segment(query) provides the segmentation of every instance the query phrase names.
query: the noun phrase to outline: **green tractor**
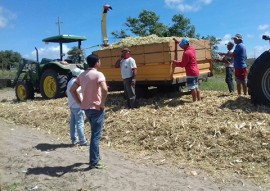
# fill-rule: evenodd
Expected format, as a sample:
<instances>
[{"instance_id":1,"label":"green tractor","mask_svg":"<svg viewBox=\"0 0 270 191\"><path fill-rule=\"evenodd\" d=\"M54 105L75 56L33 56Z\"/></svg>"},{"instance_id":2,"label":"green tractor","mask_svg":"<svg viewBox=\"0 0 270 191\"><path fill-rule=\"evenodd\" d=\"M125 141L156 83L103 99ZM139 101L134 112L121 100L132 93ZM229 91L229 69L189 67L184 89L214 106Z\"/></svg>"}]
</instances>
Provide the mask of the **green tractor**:
<instances>
[{"instance_id":1,"label":"green tractor","mask_svg":"<svg viewBox=\"0 0 270 191\"><path fill-rule=\"evenodd\" d=\"M15 91L16 95L18 101L24 101L28 99L34 99L35 93L40 93L43 99L54 99L64 97L68 80L71 78L71 70L77 67L85 70L86 64L82 57L78 55L77 59L69 60L63 60L64 55L62 47L63 43L78 43L78 50L81 50L81 42L87 39L83 36L67 35L59 35L55 36L43 39L43 42L47 43L51 42L60 44L60 58L54 59L42 58L41 62L39 62L38 53L37 47L36 50L37 57L36 61L27 59L23 59L19 67L15 78L13 82L13 87L15 87Z\"/></svg>"}]
</instances>

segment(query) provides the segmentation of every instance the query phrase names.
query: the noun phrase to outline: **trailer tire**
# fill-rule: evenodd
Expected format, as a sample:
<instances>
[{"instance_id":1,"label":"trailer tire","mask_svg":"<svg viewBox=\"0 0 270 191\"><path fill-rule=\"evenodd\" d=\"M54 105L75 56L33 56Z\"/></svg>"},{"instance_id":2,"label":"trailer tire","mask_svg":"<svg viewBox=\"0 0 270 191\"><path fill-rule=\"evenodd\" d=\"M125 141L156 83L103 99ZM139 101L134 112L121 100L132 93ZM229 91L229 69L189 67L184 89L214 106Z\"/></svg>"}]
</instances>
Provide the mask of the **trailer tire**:
<instances>
[{"instance_id":1,"label":"trailer tire","mask_svg":"<svg viewBox=\"0 0 270 191\"><path fill-rule=\"evenodd\" d=\"M251 67L248 76L248 80L247 84L248 88L248 92L251 97L251 102L256 105L266 105L270 106L270 51L266 51L260 55L255 61Z\"/></svg>"},{"instance_id":2,"label":"trailer tire","mask_svg":"<svg viewBox=\"0 0 270 191\"><path fill-rule=\"evenodd\" d=\"M65 94L67 83L67 76L59 73L59 72L56 71L51 69L48 69L42 74L40 84L40 90L41 94L44 99L52 99L61 98L65 96Z\"/></svg>"},{"instance_id":3,"label":"trailer tire","mask_svg":"<svg viewBox=\"0 0 270 191\"><path fill-rule=\"evenodd\" d=\"M15 87L15 91L16 97L18 101L26 101L28 99L34 99L34 90L33 85L29 82L25 81L21 81L17 83Z\"/></svg>"}]
</instances>

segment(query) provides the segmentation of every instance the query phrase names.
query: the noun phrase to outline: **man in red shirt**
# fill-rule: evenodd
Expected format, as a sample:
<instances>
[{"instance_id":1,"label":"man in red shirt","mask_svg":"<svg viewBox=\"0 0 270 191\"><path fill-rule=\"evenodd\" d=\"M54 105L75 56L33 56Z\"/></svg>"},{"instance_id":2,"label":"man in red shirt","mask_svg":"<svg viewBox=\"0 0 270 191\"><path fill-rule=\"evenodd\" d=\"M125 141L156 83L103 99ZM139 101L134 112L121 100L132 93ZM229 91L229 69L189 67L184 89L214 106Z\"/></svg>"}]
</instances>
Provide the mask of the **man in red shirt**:
<instances>
[{"instance_id":1,"label":"man in red shirt","mask_svg":"<svg viewBox=\"0 0 270 191\"><path fill-rule=\"evenodd\" d=\"M184 67L186 72L186 78L187 88L191 91L193 102L202 100L201 99L200 92L198 88L198 83L199 71L197 62L195 49L191 46L189 44L189 39L185 38L183 38L179 44L179 45L184 51L182 57L182 61L174 60L173 63L173 67Z\"/></svg>"}]
</instances>

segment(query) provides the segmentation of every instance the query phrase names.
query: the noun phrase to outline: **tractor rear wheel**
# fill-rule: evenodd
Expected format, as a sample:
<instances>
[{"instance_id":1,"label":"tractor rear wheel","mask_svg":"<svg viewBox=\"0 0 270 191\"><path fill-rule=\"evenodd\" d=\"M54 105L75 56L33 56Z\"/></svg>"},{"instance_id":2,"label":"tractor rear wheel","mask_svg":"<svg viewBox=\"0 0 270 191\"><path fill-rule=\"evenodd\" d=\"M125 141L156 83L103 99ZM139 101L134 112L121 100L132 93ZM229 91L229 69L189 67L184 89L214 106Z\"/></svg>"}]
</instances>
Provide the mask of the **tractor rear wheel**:
<instances>
[{"instance_id":1,"label":"tractor rear wheel","mask_svg":"<svg viewBox=\"0 0 270 191\"><path fill-rule=\"evenodd\" d=\"M65 96L65 94L67 83L67 76L59 73L56 71L51 69L47 69L42 75L41 77L40 86L40 91L43 98L48 99L53 99L60 98Z\"/></svg>"},{"instance_id":2,"label":"tractor rear wheel","mask_svg":"<svg viewBox=\"0 0 270 191\"><path fill-rule=\"evenodd\" d=\"M28 99L34 99L34 92L33 85L29 82L25 81L21 81L17 83L15 87L15 91L16 97L18 101L26 101Z\"/></svg>"},{"instance_id":3,"label":"tractor rear wheel","mask_svg":"<svg viewBox=\"0 0 270 191\"><path fill-rule=\"evenodd\" d=\"M248 84L248 92L251 97L251 100L253 104L257 105L266 105L270 106L270 51L266 51L258 57L253 64L250 69L248 76L248 81L247 86Z\"/></svg>"}]
</instances>

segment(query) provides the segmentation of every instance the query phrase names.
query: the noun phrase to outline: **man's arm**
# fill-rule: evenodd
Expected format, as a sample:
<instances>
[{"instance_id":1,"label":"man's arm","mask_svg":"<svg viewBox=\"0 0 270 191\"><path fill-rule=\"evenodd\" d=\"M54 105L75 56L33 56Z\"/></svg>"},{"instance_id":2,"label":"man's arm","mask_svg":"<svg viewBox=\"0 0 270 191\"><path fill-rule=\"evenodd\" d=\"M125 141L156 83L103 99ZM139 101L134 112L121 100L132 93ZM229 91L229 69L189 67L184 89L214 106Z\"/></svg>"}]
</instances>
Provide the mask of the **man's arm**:
<instances>
[{"instance_id":1,"label":"man's arm","mask_svg":"<svg viewBox=\"0 0 270 191\"><path fill-rule=\"evenodd\" d=\"M81 104L81 101L79 93L78 94L77 90L79 87L79 86L76 82L74 83L73 84L70 89L70 92L75 101L79 104Z\"/></svg>"},{"instance_id":2,"label":"man's arm","mask_svg":"<svg viewBox=\"0 0 270 191\"><path fill-rule=\"evenodd\" d=\"M221 56L235 57L236 55L236 53L234 52L225 53L219 52L221 53L217 53Z\"/></svg>"},{"instance_id":3,"label":"man's arm","mask_svg":"<svg viewBox=\"0 0 270 191\"><path fill-rule=\"evenodd\" d=\"M104 81L102 82L100 82L99 85L101 89L101 99L100 108L103 110L105 107L105 103L107 96L108 92L108 88L106 82Z\"/></svg>"},{"instance_id":4,"label":"man's arm","mask_svg":"<svg viewBox=\"0 0 270 191\"><path fill-rule=\"evenodd\" d=\"M119 68L120 66L121 58L120 58L116 61L115 66L115 68Z\"/></svg>"}]
</instances>

